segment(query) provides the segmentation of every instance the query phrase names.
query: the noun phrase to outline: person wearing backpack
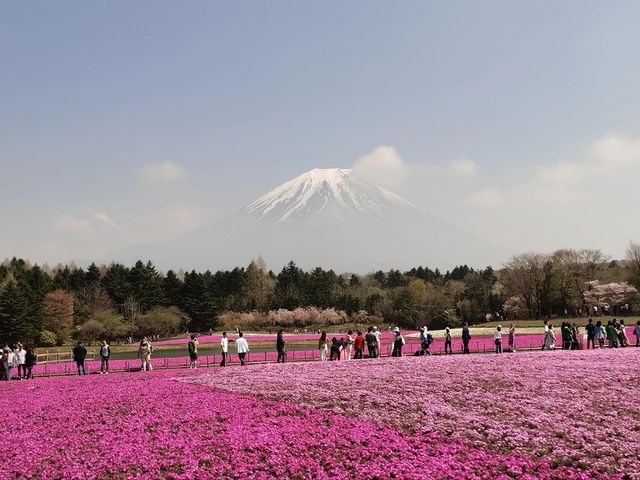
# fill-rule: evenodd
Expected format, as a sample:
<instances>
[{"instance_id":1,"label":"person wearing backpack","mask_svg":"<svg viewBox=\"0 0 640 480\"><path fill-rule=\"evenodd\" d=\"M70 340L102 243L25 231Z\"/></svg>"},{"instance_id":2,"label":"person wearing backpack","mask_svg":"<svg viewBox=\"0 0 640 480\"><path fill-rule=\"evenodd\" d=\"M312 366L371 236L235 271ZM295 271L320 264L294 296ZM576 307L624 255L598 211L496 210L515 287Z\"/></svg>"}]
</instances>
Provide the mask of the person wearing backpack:
<instances>
[{"instance_id":1,"label":"person wearing backpack","mask_svg":"<svg viewBox=\"0 0 640 480\"><path fill-rule=\"evenodd\" d=\"M111 351L110 346L107 340L103 340L102 344L100 348L101 367L100 374L109 374L109 362L111 355Z\"/></svg>"},{"instance_id":2,"label":"person wearing backpack","mask_svg":"<svg viewBox=\"0 0 640 480\"><path fill-rule=\"evenodd\" d=\"M198 341L195 335L196 334L192 334L188 343L188 351L190 359L190 363L189 368L195 369L197 367L198 351Z\"/></svg>"},{"instance_id":3,"label":"person wearing backpack","mask_svg":"<svg viewBox=\"0 0 640 480\"><path fill-rule=\"evenodd\" d=\"M425 325L421 331L420 337L421 343L421 355L431 355L430 348L431 343L432 345L433 339L432 334L428 333L428 329Z\"/></svg>"}]
</instances>

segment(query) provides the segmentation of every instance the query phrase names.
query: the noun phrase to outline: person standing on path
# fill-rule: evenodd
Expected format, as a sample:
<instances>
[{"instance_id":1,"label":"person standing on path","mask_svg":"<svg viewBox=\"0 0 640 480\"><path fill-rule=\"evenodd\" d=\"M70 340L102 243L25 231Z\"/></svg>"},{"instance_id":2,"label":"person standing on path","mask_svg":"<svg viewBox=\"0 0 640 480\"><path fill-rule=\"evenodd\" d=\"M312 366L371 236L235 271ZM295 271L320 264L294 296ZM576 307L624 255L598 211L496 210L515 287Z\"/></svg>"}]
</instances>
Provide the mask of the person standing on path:
<instances>
[{"instance_id":1,"label":"person standing on path","mask_svg":"<svg viewBox=\"0 0 640 480\"><path fill-rule=\"evenodd\" d=\"M190 359L190 363L189 368L193 369L197 368L198 350L199 343L197 339L195 334L192 334L188 343L188 351Z\"/></svg>"},{"instance_id":2,"label":"person standing on path","mask_svg":"<svg viewBox=\"0 0 640 480\"><path fill-rule=\"evenodd\" d=\"M498 325L494 334L494 339L496 351L498 354L502 353L502 331L501 325Z\"/></svg>"},{"instance_id":3,"label":"person standing on path","mask_svg":"<svg viewBox=\"0 0 640 480\"><path fill-rule=\"evenodd\" d=\"M329 357L330 362L335 360L339 362L341 353L342 347L342 345L340 341L334 336L331 341L330 354L330 359Z\"/></svg>"},{"instance_id":4,"label":"person standing on path","mask_svg":"<svg viewBox=\"0 0 640 480\"><path fill-rule=\"evenodd\" d=\"M470 354L469 345L469 344L471 337L469 328L468 323L465 322L465 323L462 330L463 352L465 354Z\"/></svg>"},{"instance_id":5,"label":"person standing on path","mask_svg":"<svg viewBox=\"0 0 640 480\"><path fill-rule=\"evenodd\" d=\"M87 352L86 348L82 345L81 341L78 341L76 346L74 347L72 352L73 354L73 358L76 363L79 376L80 375L86 375L85 362Z\"/></svg>"},{"instance_id":6,"label":"person standing on path","mask_svg":"<svg viewBox=\"0 0 640 480\"><path fill-rule=\"evenodd\" d=\"M430 345L433 343L433 339L432 335L428 331L428 329L425 325L420 332L421 350L421 356L427 355L431 355L430 349Z\"/></svg>"},{"instance_id":7,"label":"person standing on path","mask_svg":"<svg viewBox=\"0 0 640 480\"><path fill-rule=\"evenodd\" d=\"M543 349L546 350L554 350L555 348L555 334L553 330L553 326L549 325L546 330L546 332L544 335L544 340Z\"/></svg>"},{"instance_id":8,"label":"person standing on path","mask_svg":"<svg viewBox=\"0 0 640 480\"><path fill-rule=\"evenodd\" d=\"M393 343L392 356L395 357L402 357L402 349L405 344L405 340L401 333L400 329L397 326L394 330L395 335Z\"/></svg>"},{"instance_id":9,"label":"person standing on path","mask_svg":"<svg viewBox=\"0 0 640 480\"><path fill-rule=\"evenodd\" d=\"M364 347L365 343L365 339L361 331L357 331L357 334L354 340L355 358L356 359L362 359L363 357Z\"/></svg>"},{"instance_id":10,"label":"person standing on path","mask_svg":"<svg viewBox=\"0 0 640 480\"><path fill-rule=\"evenodd\" d=\"M153 351L153 346L146 336L141 340L138 351L138 357L141 358L141 371L152 371L153 369L151 362L151 355Z\"/></svg>"},{"instance_id":11,"label":"person standing on path","mask_svg":"<svg viewBox=\"0 0 640 480\"><path fill-rule=\"evenodd\" d=\"M228 342L227 333L225 330L222 334L222 335L220 343L221 349L221 360L220 365L221 367L225 367L228 354Z\"/></svg>"},{"instance_id":12,"label":"person standing on path","mask_svg":"<svg viewBox=\"0 0 640 480\"><path fill-rule=\"evenodd\" d=\"M606 328L607 338L609 342L609 348L617 348L619 347L619 343L618 334L615 326L612 321L609 321Z\"/></svg>"},{"instance_id":13,"label":"person standing on path","mask_svg":"<svg viewBox=\"0 0 640 480\"><path fill-rule=\"evenodd\" d=\"M453 354L452 349L452 337L451 332L449 326L445 327L445 356L447 353L452 354Z\"/></svg>"},{"instance_id":14,"label":"person standing on path","mask_svg":"<svg viewBox=\"0 0 640 480\"><path fill-rule=\"evenodd\" d=\"M110 346L107 340L103 340L102 344L100 348L101 367L100 374L109 374L109 362L111 355L111 351Z\"/></svg>"},{"instance_id":15,"label":"person standing on path","mask_svg":"<svg viewBox=\"0 0 640 480\"><path fill-rule=\"evenodd\" d=\"M626 327L622 318L619 323L619 337L620 345L623 347L628 347L629 345L629 340L628 336L626 332Z\"/></svg>"},{"instance_id":16,"label":"person standing on path","mask_svg":"<svg viewBox=\"0 0 640 480\"><path fill-rule=\"evenodd\" d=\"M321 361L326 362L327 360L328 344L328 340L327 336L326 331L322 331L321 335L319 339L319 343L320 357Z\"/></svg>"},{"instance_id":17,"label":"person standing on path","mask_svg":"<svg viewBox=\"0 0 640 480\"><path fill-rule=\"evenodd\" d=\"M346 337L343 340L343 360L351 360L352 356L353 346L354 342L353 331L349 330Z\"/></svg>"},{"instance_id":18,"label":"person standing on path","mask_svg":"<svg viewBox=\"0 0 640 480\"><path fill-rule=\"evenodd\" d=\"M33 379L33 375L32 368L36 365L37 361L37 354L34 348L31 347L26 350L26 358L25 365L27 372L26 379Z\"/></svg>"},{"instance_id":19,"label":"person standing on path","mask_svg":"<svg viewBox=\"0 0 640 480\"><path fill-rule=\"evenodd\" d=\"M366 342L369 355L369 358L377 358L377 338L374 332L374 327L370 326L365 337Z\"/></svg>"},{"instance_id":20,"label":"person standing on path","mask_svg":"<svg viewBox=\"0 0 640 480\"><path fill-rule=\"evenodd\" d=\"M605 329L602 325L602 323L599 319L596 323L594 331L594 337L597 342L598 346L599 350L600 349L604 348L604 342L606 337L606 333Z\"/></svg>"},{"instance_id":21,"label":"person standing on path","mask_svg":"<svg viewBox=\"0 0 640 480\"><path fill-rule=\"evenodd\" d=\"M516 328L515 324L512 323L509 330L509 348L512 353L516 353Z\"/></svg>"},{"instance_id":22,"label":"person standing on path","mask_svg":"<svg viewBox=\"0 0 640 480\"><path fill-rule=\"evenodd\" d=\"M0 358L0 367L1 379L7 381L11 381L11 371L9 367L9 356L10 350L7 345L2 351Z\"/></svg>"},{"instance_id":23,"label":"person standing on path","mask_svg":"<svg viewBox=\"0 0 640 480\"><path fill-rule=\"evenodd\" d=\"M376 350L376 354L378 358L382 355L381 348L381 333L378 328L377 326L374 326L373 332L376 338L377 344Z\"/></svg>"},{"instance_id":24,"label":"person standing on path","mask_svg":"<svg viewBox=\"0 0 640 480\"><path fill-rule=\"evenodd\" d=\"M634 329L634 334L636 337L636 347L640 347L640 321L638 321Z\"/></svg>"},{"instance_id":25,"label":"person standing on path","mask_svg":"<svg viewBox=\"0 0 640 480\"><path fill-rule=\"evenodd\" d=\"M17 366L18 372L18 380L26 379L26 370L25 366L26 356L26 352L24 349L22 343L18 342L14 351L14 361Z\"/></svg>"},{"instance_id":26,"label":"person standing on path","mask_svg":"<svg viewBox=\"0 0 640 480\"><path fill-rule=\"evenodd\" d=\"M277 351L277 363L284 363L286 358L286 342L283 336L285 330L281 329L277 333L276 345Z\"/></svg>"},{"instance_id":27,"label":"person standing on path","mask_svg":"<svg viewBox=\"0 0 640 480\"><path fill-rule=\"evenodd\" d=\"M589 349L590 344L592 349L595 349L596 330L596 326L593 323L593 319L589 318L587 326L586 324L587 340L587 349Z\"/></svg>"},{"instance_id":28,"label":"person standing on path","mask_svg":"<svg viewBox=\"0 0 640 480\"><path fill-rule=\"evenodd\" d=\"M544 327L543 340L542 350L546 350L545 349L547 345L546 344L547 335L549 331L548 321L546 318L543 323Z\"/></svg>"},{"instance_id":29,"label":"person standing on path","mask_svg":"<svg viewBox=\"0 0 640 480\"><path fill-rule=\"evenodd\" d=\"M239 331L238 335L238 339L236 341L236 348L239 359L242 366L246 365L246 356L249 351L248 341L243 337L243 332Z\"/></svg>"}]
</instances>

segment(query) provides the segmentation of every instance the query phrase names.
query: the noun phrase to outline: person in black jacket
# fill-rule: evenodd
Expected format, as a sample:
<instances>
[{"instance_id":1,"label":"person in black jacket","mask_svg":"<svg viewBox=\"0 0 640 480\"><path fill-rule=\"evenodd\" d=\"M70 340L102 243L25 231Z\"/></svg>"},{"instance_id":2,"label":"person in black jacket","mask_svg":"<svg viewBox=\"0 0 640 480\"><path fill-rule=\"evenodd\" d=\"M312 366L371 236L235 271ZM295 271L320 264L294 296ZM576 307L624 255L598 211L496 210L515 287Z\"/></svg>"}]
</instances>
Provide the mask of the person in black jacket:
<instances>
[{"instance_id":1,"label":"person in black jacket","mask_svg":"<svg viewBox=\"0 0 640 480\"><path fill-rule=\"evenodd\" d=\"M276 343L277 351L277 363L284 363L286 358L286 352L285 348L286 342L283 337L284 330L280 329L277 334L277 339Z\"/></svg>"},{"instance_id":2,"label":"person in black jacket","mask_svg":"<svg viewBox=\"0 0 640 480\"><path fill-rule=\"evenodd\" d=\"M33 347L27 349L25 360L26 376L27 379L33 379L33 375L32 370L37 362L37 354Z\"/></svg>"},{"instance_id":3,"label":"person in black jacket","mask_svg":"<svg viewBox=\"0 0 640 480\"><path fill-rule=\"evenodd\" d=\"M73 349L73 358L77 365L78 375L86 375L85 363L85 359L87 354L86 348L82 345L80 341L78 341L76 346Z\"/></svg>"},{"instance_id":4,"label":"person in black jacket","mask_svg":"<svg viewBox=\"0 0 640 480\"><path fill-rule=\"evenodd\" d=\"M468 323L465 323L462 330L463 352L464 354L468 354L470 353L469 348L469 344L471 337L469 328Z\"/></svg>"}]
</instances>

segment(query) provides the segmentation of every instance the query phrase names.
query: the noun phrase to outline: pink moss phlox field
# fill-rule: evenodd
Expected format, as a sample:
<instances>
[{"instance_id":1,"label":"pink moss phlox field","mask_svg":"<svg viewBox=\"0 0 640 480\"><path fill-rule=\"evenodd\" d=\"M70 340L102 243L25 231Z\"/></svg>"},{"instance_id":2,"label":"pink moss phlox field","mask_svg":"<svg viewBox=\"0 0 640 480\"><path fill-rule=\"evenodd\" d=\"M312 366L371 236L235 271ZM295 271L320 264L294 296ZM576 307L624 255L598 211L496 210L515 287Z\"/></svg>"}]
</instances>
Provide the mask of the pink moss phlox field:
<instances>
[{"instance_id":1,"label":"pink moss phlox field","mask_svg":"<svg viewBox=\"0 0 640 480\"><path fill-rule=\"evenodd\" d=\"M590 351L531 352L519 354L424 357L307 364L265 365L249 376L237 368L212 372L189 380L241 394L250 394L270 399L308 405L337 414L400 429L418 436L436 434L445 436L483 451L518 454L536 461L549 461L553 467L567 467L598 478L607 475L640 479L640 349L627 348Z\"/></svg>"},{"instance_id":2,"label":"pink moss phlox field","mask_svg":"<svg viewBox=\"0 0 640 480\"><path fill-rule=\"evenodd\" d=\"M435 432L425 435L413 435L404 431L306 406L262 399L176 381L166 372L103 376L49 378L28 382L15 382L5 385L0 404L4 412L16 412L16 397L29 400L20 404L19 414L11 415L11 448L0 449L0 474L1 478L74 479L111 478L168 479L219 478L373 479L468 478L578 478L571 469L553 470L547 462L537 462L515 454L498 454L471 447L463 442L453 441ZM241 369L248 378L260 372L260 365ZM181 376L193 376L196 372L182 372Z\"/></svg>"}]
</instances>

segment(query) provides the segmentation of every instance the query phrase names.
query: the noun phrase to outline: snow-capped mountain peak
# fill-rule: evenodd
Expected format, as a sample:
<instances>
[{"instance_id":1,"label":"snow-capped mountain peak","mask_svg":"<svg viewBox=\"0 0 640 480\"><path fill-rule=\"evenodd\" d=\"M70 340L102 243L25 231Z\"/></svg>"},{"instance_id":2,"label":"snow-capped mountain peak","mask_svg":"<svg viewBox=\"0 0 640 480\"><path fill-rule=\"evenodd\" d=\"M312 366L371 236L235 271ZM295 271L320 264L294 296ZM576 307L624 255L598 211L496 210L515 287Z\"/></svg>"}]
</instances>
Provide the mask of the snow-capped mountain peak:
<instances>
[{"instance_id":1,"label":"snow-capped mountain peak","mask_svg":"<svg viewBox=\"0 0 640 480\"><path fill-rule=\"evenodd\" d=\"M265 194L242 210L240 214L256 216L260 220L269 218L281 222L301 217L333 211L355 214L382 214L397 208L413 208L412 204L396 194L384 188L372 184L360 178L350 170L336 168L320 169L316 168L300 175Z\"/></svg>"}]
</instances>

